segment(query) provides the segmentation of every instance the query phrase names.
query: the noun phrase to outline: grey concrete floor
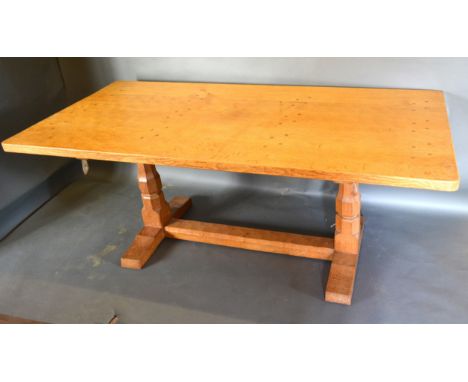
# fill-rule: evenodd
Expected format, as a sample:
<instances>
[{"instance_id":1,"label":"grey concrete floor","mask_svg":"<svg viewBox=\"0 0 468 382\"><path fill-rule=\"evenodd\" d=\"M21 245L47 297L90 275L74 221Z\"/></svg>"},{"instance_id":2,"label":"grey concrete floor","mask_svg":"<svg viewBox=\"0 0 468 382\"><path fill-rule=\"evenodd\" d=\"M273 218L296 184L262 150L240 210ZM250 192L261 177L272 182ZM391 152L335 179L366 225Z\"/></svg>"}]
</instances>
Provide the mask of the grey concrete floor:
<instances>
[{"instance_id":1,"label":"grey concrete floor","mask_svg":"<svg viewBox=\"0 0 468 382\"><path fill-rule=\"evenodd\" d=\"M37 211L0 243L0 313L54 323L106 323L115 313L123 323L468 323L468 219L461 215L437 215L428 212L363 205L366 224L352 307L325 303L323 297L329 266L327 262L165 239L143 270L136 271L119 268L119 260L141 225L139 211L141 205L136 184L84 178L69 186ZM166 196L189 195L193 197L193 206L186 218L288 231L333 236L334 198L307 196L286 191L281 193L264 192L212 185L206 187L180 182L165 187Z\"/></svg>"}]
</instances>

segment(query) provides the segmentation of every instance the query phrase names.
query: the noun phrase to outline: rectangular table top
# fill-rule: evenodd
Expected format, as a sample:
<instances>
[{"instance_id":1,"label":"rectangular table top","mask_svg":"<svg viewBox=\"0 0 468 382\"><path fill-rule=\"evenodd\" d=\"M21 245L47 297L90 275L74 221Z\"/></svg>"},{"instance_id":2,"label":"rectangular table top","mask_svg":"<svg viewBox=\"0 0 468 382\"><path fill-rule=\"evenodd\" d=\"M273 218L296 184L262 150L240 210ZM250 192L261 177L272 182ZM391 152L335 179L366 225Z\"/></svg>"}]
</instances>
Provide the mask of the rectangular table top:
<instances>
[{"instance_id":1,"label":"rectangular table top","mask_svg":"<svg viewBox=\"0 0 468 382\"><path fill-rule=\"evenodd\" d=\"M130 82L118 81L108 86L8 139L2 143L4 150L10 152L141 163L330 180L340 182L351 182L452 191L458 189L459 179L443 94L442 91L389 89L190 83L156 82Z\"/></svg>"}]
</instances>

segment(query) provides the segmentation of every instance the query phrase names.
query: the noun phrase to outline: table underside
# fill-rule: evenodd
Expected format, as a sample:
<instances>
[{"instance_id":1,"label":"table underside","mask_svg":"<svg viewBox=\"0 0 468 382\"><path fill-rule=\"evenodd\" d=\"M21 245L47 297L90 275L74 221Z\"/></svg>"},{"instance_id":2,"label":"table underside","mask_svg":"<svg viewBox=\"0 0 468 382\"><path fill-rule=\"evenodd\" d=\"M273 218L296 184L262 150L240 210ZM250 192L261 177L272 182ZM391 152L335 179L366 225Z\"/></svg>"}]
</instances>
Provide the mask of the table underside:
<instances>
[{"instance_id":1,"label":"table underside","mask_svg":"<svg viewBox=\"0 0 468 382\"><path fill-rule=\"evenodd\" d=\"M187 197L174 197L169 203L165 200L160 177L154 165L138 164L138 181L143 204L142 213L143 227L121 260L121 266L125 268L141 269L165 237L170 238L258 251L332 261L325 294L325 301L351 305L351 303L363 229L363 220L360 210L360 195L357 183L340 183L336 200L336 222L334 238L330 238L234 226L182 219L183 214L191 207L191 199Z\"/></svg>"}]
</instances>

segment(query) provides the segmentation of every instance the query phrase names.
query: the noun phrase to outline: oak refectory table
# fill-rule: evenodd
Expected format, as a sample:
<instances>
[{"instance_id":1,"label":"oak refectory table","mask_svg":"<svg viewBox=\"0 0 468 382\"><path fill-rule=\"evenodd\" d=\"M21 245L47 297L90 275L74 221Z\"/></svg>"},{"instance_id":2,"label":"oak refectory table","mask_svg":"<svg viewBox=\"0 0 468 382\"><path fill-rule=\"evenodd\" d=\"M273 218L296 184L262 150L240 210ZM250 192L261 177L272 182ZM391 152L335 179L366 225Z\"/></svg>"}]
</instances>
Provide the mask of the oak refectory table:
<instances>
[{"instance_id":1,"label":"oak refectory table","mask_svg":"<svg viewBox=\"0 0 468 382\"><path fill-rule=\"evenodd\" d=\"M143 227L121 260L121 267L141 269L165 237L331 261L330 271L325 293L326 301L345 304L351 303L363 227L359 183L449 191L457 191L459 179L443 93L439 91L423 90L190 83L155 82L118 82L110 85L2 142L5 151L10 152L136 163L138 167L138 181L143 204L142 213ZM336 200L336 222L334 238L320 237L194 221L180 218L191 205L189 197L175 197L169 202L165 201L160 178L154 165L162 165L335 181L339 185Z\"/></svg>"}]
</instances>

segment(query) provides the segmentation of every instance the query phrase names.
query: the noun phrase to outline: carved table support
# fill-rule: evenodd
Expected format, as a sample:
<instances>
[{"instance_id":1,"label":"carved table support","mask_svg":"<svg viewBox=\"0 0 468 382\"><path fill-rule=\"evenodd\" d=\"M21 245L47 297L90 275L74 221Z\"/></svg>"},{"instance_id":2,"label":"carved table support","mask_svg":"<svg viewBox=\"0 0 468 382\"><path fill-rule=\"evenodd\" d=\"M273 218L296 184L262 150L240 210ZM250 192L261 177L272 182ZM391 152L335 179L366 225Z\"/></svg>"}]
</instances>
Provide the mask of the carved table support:
<instances>
[{"instance_id":1,"label":"carved table support","mask_svg":"<svg viewBox=\"0 0 468 382\"><path fill-rule=\"evenodd\" d=\"M162 189L162 185L160 177L154 165L138 164L138 182L143 204L142 213L142 219L145 226L156 227L160 228L165 226L171 218L171 211L169 205L165 199Z\"/></svg>"},{"instance_id":2,"label":"carved table support","mask_svg":"<svg viewBox=\"0 0 468 382\"><path fill-rule=\"evenodd\" d=\"M165 199L160 178L154 165L138 164L138 180L143 205L142 212L143 227L137 235L128 250L121 259L121 266L125 268L141 269L165 237L267 252L327 260L332 262L325 294L326 301L344 304L351 304L351 302L362 235L362 220L360 212L361 205L358 184L354 183L340 184L336 200L336 226L334 239L328 238L233 226L180 219L191 205L191 199L186 197L174 197L169 204Z\"/></svg>"},{"instance_id":3,"label":"carved table support","mask_svg":"<svg viewBox=\"0 0 468 382\"><path fill-rule=\"evenodd\" d=\"M130 247L121 259L121 266L126 268L141 269L151 256L165 236L164 228L173 217L179 217L188 210L191 204L190 198L180 197L176 197L169 203L165 200L160 177L154 165L142 164L138 164L138 181L142 199L142 218L144 226L140 232L138 233Z\"/></svg>"},{"instance_id":4,"label":"carved table support","mask_svg":"<svg viewBox=\"0 0 468 382\"><path fill-rule=\"evenodd\" d=\"M335 252L333 256L325 296L326 301L350 305L351 303L357 266L362 233L361 202L359 188L357 183L340 183L336 201Z\"/></svg>"}]
</instances>

